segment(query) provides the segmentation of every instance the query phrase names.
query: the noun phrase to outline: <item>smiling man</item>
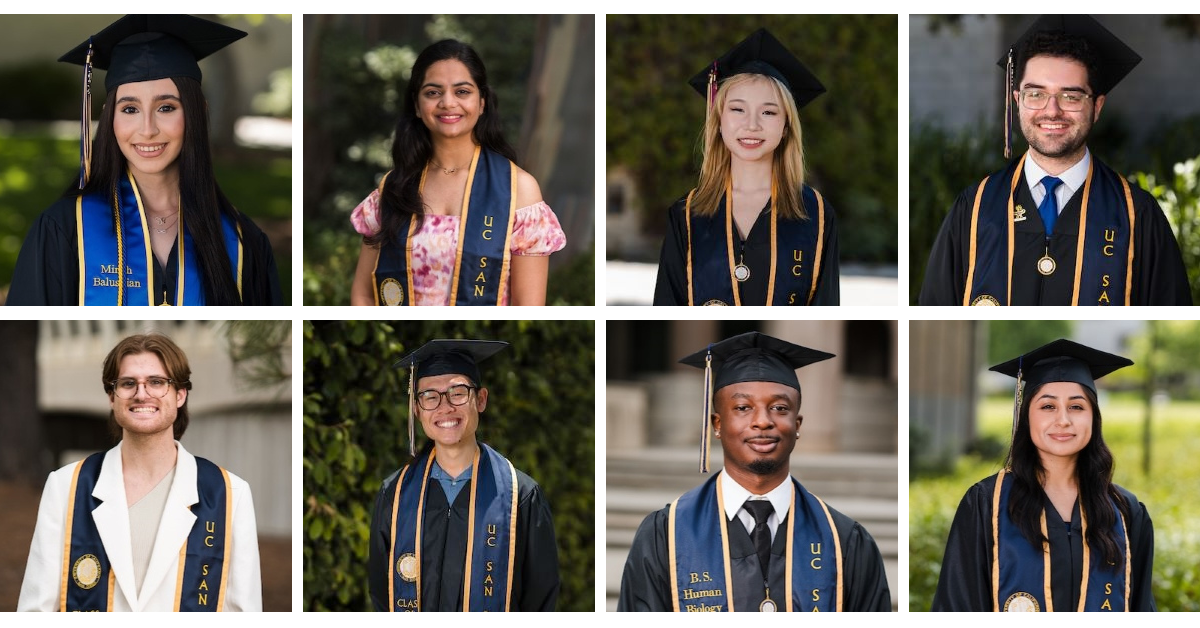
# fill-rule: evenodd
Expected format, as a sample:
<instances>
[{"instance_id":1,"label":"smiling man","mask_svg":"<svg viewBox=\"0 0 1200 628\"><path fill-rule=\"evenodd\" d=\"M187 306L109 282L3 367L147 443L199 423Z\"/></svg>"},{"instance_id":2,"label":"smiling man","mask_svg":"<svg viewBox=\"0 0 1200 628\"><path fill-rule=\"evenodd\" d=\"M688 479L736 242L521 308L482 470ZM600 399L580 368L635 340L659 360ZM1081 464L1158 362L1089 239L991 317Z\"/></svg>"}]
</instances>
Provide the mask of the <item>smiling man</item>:
<instances>
[{"instance_id":1,"label":"smiling man","mask_svg":"<svg viewBox=\"0 0 1200 628\"><path fill-rule=\"evenodd\" d=\"M1005 168L964 191L946 217L931 252L919 301L920 305L1192 305L1192 299L1180 251L1166 217L1153 197L1092 156L1086 142L1110 92L1142 59L1089 15L1041 16L999 62L1010 78L1006 109L1006 130L1014 109L1030 150Z\"/></svg>"},{"instance_id":2,"label":"smiling man","mask_svg":"<svg viewBox=\"0 0 1200 628\"><path fill-rule=\"evenodd\" d=\"M178 441L189 424L187 402L192 385L187 357L169 337L154 333L125 338L106 356L101 377L110 402L110 425L121 442L107 453L97 453L52 473L45 486L18 605L20 611L261 611L261 584L255 515L249 484L209 461L189 454Z\"/></svg>"},{"instance_id":3,"label":"smiling man","mask_svg":"<svg viewBox=\"0 0 1200 628\"><path fill-rule=\"evenodd\" d=\"M720 439L725 458L722 471L666 507L649 515L638 528L623 572L618 611L891 611L891 604L882 557L872 537L861 526L807 491L790 473L789 460L800 436L802 395L795 369L835 356L755 332L728 338L680 361L705 370L705 416L711 421L702 429L701 470L707 472L709 433Z\"/></svg>"},{"instance_id":4,"label":"smiling man","mask_svg":"<svg viewBox=\"0 0 1200 628\"><path fill-rule=\"evenodd\" d=\"M432 340L395 364L410 369L409 446L413 461L384 480L374 506L369 555L369 589L376 611L553 611L560 587L554 529L549 506L538 484L489 446L475 440L480 418L488 405L488 389L483 387L478 363L508 346L506 342L478 340ZM429 440L419 454L414 450L414 414Z\"/></svg>"}]
</instances>

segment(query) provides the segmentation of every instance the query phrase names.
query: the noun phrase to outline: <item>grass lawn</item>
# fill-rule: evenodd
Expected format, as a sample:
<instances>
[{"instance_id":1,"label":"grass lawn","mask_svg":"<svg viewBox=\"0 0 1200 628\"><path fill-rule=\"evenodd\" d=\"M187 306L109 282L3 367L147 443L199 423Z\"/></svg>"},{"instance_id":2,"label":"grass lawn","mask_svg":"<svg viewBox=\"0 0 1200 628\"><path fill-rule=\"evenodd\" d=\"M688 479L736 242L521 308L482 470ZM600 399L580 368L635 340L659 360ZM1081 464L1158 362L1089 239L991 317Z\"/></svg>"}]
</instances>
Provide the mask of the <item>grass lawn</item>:
<instances>
[{"instance_id":1,"label":"grass lawn","mask_svg":"<svg viewBox=\"0 0 1200 628\"><path fill-rule=\"evenodd\" d=\"M1200 402L1178 401L1156 407L1151 430L1151 459L1149 475L1142 472L1143 404L1138 396L1111 395L1101 402L1104 425L1104 436L1116 459L1114 482L1132 491L1147 507L1155 528L1154 592L1159 610L1200 611L1200 516L1200 457L1196 454L1200 438ZM945 543L957 505L969 486L999 470L1003 454L999 458L985 460L973 455L962 457L951 474L938 477L923 477L910 483L909 503L910 533L910 611L928 611L935 590ZM1012 398L985 399L980 408L980 436L1007 443L1011 432Z\"/></svg>"}]
</instances>

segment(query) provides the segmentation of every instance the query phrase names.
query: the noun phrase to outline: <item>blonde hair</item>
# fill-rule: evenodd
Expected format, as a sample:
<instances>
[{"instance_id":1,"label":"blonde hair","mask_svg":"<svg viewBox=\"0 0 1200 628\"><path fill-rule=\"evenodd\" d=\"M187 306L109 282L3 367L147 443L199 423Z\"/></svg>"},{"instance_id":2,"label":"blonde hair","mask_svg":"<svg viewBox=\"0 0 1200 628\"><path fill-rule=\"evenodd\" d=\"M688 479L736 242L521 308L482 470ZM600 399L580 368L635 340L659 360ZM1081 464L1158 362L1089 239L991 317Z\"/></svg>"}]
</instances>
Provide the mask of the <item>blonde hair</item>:
<instances>
[{"instance_id":1,"label":"blonde hair","mask_svg":"<svg viewBox=\"0 0 1200 628\"><path fill-rule=\"evenodd\" d=\"M718 204L731 174L731 154L720 135L720 120L729 92L734 87L754 80L769 80L785 113L785 129L779 144L774 151L772 173L779 215L788 219L808 219L801 197L801 186L804 181L804 164L801 126L796 105L790 91L777 79L766 75L745 73L732 76L721 83L716 95L712 109L707 114L701 137L703 144L703 160L696 191L693 196L692 209L699 215L710 216L716 213Z\"/></svg>"}]
</instances>

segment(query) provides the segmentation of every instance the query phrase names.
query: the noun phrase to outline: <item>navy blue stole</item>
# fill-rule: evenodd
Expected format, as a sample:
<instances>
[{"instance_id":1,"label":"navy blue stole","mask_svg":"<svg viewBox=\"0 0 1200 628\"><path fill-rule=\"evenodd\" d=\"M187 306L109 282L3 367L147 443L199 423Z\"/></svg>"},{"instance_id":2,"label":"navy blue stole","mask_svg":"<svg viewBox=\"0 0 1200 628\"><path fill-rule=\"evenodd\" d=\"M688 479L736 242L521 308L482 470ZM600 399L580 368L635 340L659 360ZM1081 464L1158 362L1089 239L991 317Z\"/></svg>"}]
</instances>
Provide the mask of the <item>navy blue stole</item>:
<instances>
[{"instance_id":1,"label":"navy blue stole","mask_svg":"<svg viewBox=\"0 0 1200 628\"><path fill-rule=\"evenodd\" d=\"M515 549L518 489L515 467L486 444L480 443L473 465L468 522L470 529L464 571L463 609L470 611L510 611ZM391 549L389 555L389 598L392 602L391 611L421 611L421 526L430 472L437 453L435 447L431 453L419 457L402 470L396 482L393 496Z\"/></svg>"},{"instance_id":2,"label":"navy blue stole","mask_svg":"<svg viewBox=\"0 0 1200 628\"><path fill-rule=\"evenodd\" d=\"M1008 515L1008 501L1013 481L1012 475L1002 469L997 477L993 500L993 589L994 611L1054 611L1051 589L1051 557L1048 543L1039 549L1028 542L1018 526ZM1083 574L1077 611L1128 611L1131 559L1124 519L1115 503L1112 503L1117 515L1114 530L1119 552L1123 557L1123 564L1106 569L1099 558L1092 556L1088 541L1086 513L1080 510L1083 539ZM1048 535L1044 509L1040 520L1042 535Z\"/></svg>"},{"instance_id":3,"label":"navy blue stole","mask_svg":"<svg viewBox=\"0 0 1200 628\"><path fill-rule=\"evenodd\" d=\"M669 508L668 536L673 608L677 612L734 611L728 532L721 485L718 473L700 486L677 499ZM843 598L841 549L835 525L825 504L792 478L793 502L787 517L785 568L787 590L783 593L786 611L841 611Z\"/></svg>"},{"instance_id":4,"label":"navy blue stole","mask_svg":"<svg viewBox=\"0 0 1200 628\"><path fill-rule=\"evenodd\" d=\"M825 208L822 196L808 185L802 185L801 194L803 205L811 211L807 220L779 220L774 193L771 200L770 221L772 250L767 295L764 305L808 305L815 294L822 261L825 220ZM734 271L740 260L735 260L731 203L731 189L729 183L715 213L710 216L701 216L690 211L693 191L689 193L684 209L687 232L687 261L688 305L743 305Z\"/></svg>"},{"instance_id":5,"label":"navy blue stole","mask_svg":"<svg viewBox=\"0 0 1200 628\"><path fill-rule=\"evenodd\" d=\"M511 260L510 242L515 214L515 164L497 153L477 146L472 160L460 215L458 237L451 287L450 305L498 305L509 276ZM409 225L392 243L381 246L373 274L373 285L377 305L413 305L412 253L411 238L416 232L417 216L409 217ZM428 165L419 185L423 190Z\"/></svg>"},{"instance_id":6,"label":"navy blue stole","mask_svg":"<svg viewBox=\"0 0 1200 628\"><path fill-rule=\"evenodd\" d=\"M180 553L181 566L176 585L176 611L220 611L223 606L231 541L232 492L227 472L209 461L196 457L199 502L191 507L197 519ZM66 551L64 557L61 611L111 611L116 580L91 512L102 503L91 494L100 475L105 453L97 453L76 464L68 498Z\"/></svg>"},{"instance_id":7,"label":"navy blue stole","mask_svg":"<svg viewBox=\"0 0 1200 628\"><path fill-rule=\"evenodd\" d=\"M185 227L186 212L180 207L177 246L178 272L174 303L167 303L164 295L155 295L151 278L154 266L149 230L137 185L128 171L118 179L117 189L111 199L100 193L81 195L76 201L76 221L79 255L79 304L84 305L204 305L203 281L191 236ZM222 213L221 218L223 239L240 295L242 283L242 262L243 256L240 228L234 219Z\"/></svg>"},{"instance_id":8,"label":"navy blue stole","mask_svg":"<svg viewBox=\"0 0 1200 628\"><path fill-rule=\"evenodd\" d=\"M1092 156L1082 193L1071 305L1129 305L1132 286L1134 207L1128 182ZM962 305L1009 305L1010 301L1014 256L1014 221L1025 220L1026 212L1013 207L1018 184L1024 185L1023 165L1027 154L1011 164L1007 168L984 179L977 189L972 209L966 284Z\"/></svg>"}]
</instances>

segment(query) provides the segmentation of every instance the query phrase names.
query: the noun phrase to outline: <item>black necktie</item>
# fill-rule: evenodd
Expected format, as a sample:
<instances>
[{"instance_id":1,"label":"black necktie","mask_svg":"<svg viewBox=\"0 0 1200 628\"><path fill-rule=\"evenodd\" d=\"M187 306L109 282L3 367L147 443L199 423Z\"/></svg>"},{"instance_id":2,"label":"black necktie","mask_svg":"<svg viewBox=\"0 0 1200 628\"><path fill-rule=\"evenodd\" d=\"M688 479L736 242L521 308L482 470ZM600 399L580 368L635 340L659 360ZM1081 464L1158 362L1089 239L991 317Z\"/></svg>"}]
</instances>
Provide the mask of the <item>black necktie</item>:
<instances>
[{"instance_id":1,"label":"black necktie","mask_svg":"<svg viewBox=\"0 0 1200 628\"><path fill-rule=\"evenodd\" d=\"M754 543L760 564L764 581L768 580L768 567L772 545L771 533L767 520L774 511L771 502L763 500L747 500L742 507L751 514L755 521L755 526L751 533L752 540Z\"/></svg>"}]
</instances>

